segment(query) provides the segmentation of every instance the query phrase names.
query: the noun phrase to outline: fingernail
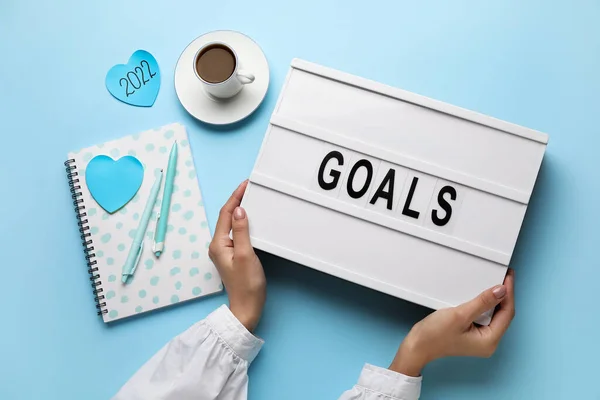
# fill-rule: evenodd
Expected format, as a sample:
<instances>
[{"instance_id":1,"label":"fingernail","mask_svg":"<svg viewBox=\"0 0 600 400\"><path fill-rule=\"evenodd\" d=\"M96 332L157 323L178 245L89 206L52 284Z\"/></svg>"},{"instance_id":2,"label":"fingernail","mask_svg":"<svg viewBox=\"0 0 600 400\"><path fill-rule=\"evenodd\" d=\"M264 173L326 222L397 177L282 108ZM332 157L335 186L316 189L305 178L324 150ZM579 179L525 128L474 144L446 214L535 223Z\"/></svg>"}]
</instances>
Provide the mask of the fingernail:
<instances>
[{"instance_id":1,"label":"fingernail","mask_svg":"<svg viewBox=\"0 0 600 400\"><path fill-rule=\"evenodd\" d=\"M245 218L245 211L242 207L238 207L234 210L234 214L233 215L235 220L240 220Z\"/></svg>"},{"instance_id":2,"label":"fingernail","mask_svg":"<svg viewBox=\"0 0 600 400\"><path fill-rule=\"evenodd\" d=\"M496 298L498 299L502 299L506 294L506 288L504 285L500 285L493 289L493 293Z\"/></svg>"}]
</instances>

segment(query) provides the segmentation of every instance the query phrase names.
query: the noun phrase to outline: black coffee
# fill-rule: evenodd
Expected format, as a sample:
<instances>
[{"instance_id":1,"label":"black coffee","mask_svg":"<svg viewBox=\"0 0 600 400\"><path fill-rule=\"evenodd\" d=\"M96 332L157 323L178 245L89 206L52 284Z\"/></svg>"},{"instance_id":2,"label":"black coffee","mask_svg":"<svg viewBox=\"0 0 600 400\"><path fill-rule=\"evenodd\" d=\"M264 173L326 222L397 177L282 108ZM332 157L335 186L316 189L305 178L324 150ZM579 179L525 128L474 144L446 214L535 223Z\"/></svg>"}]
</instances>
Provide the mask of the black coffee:
<instances>
[{"instance_id":1,"label":"black coffee","mask_svg":"<svg viewBox=\"0 0 600 400\"><path fill-rule=\"evenodd\" d=\"M235 56L229 48L220 44L215 44L205 48L197 57L195 67L198 74L204 81L211 83L219 83L228 79L233 73L236 67Z\"/></svg>"}]
</instances>

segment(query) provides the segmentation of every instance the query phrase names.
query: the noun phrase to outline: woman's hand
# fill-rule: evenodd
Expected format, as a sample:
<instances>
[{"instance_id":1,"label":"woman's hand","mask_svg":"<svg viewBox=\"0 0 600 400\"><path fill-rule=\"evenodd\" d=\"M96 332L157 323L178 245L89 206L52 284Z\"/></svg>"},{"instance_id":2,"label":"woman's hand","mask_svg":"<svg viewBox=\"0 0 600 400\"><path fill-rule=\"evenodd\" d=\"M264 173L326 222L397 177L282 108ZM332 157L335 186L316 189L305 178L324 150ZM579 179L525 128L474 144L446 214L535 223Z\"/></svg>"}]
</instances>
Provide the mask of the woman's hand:
<instances>
[{"instance_id":1,"label":"woman's hand","mask_svg":"<svg viewBox=\"0 0 600 400\"><path fill-rule=\"evenodd\" d=\"M245 210L239 207L248 182L244 181L233 193L220 212L214 236L209 248L209 256L216 266L220 274L228 294L230 310L236 317L251 333L255 329L261 316L266 297L266 280L261 262L256 255L250 241L248 226L248 220ZM233 234L233 241L229 235L231 230Z\"/></svg>"},{"instance_id":2,"label":"woman's hand","mask_svg":"<svg viewBox=\"0 0 600 400\"><path fill-rule=\"evenodd\" d=\"M438 310L428 316L413 327L401 345L390 367L391 370L411 376L419 376L423 367L428 363L439 358L451 356L461 356L490 357L495 351L502 337L508 328L515 314L514 299L514 271L509 269L504 284L486 290L473 300L456 307ZM478 326L472 322L485 311L495 308L500 303L489 326Z\"/></svg>"}]
</instances>

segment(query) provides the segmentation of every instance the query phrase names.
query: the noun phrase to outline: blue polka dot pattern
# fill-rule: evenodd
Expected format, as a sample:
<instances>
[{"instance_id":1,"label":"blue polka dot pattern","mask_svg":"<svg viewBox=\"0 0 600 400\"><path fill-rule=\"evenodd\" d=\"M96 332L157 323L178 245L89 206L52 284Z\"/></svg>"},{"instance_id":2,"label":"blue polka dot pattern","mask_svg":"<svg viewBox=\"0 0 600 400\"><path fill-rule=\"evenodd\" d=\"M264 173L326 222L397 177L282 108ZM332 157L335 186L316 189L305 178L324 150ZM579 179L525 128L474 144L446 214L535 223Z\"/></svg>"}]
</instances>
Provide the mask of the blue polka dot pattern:
<instances>
[{"instance_id":1,"label":"blue polka dot pattern","mask_svg":"<svg viewBox=\"0 0 600 400\"><path fill-rule=\"evenodd\" d=\"M102 280L106 304L105 320L123 318L133 314L145 312L173 303L177 303L214 292L221 282L214 267L209 261L206 249L210 242L210 227L206 220L203 201L197 185L198 176L195 170L188 139L179 124L166 128L161 128L142 133L122 144L107 144L102 151L97 147L81 150L78 157L90 160L96 155L104 154L116 159L128 155L141 158L144 168L144 183L126 206L111 215L91 201L86 210L90 223L89 232L94 235L95 254ZM164 252L160 257L156 257L152 249L157 216L163 200L160 194L151 211L151 222L144 233L144 248L138 271L124 286L121 282L121 268L126 258L132 241L135 236L148 195L149 189L161 169L165 172L169 151L175 139L179 147L179 157L167 229L168 234ZM79 167L80 174L84 174L86 163Z\"/></svg>"}]
</instances>

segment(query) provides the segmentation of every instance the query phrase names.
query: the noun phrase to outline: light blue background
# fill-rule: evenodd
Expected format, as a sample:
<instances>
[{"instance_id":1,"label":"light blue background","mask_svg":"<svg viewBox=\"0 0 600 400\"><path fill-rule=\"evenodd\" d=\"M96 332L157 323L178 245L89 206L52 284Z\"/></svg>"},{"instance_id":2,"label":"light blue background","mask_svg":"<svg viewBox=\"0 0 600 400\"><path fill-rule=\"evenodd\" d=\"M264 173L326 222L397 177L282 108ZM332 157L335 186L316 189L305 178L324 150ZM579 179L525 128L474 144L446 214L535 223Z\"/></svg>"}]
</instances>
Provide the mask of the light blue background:
<instances>
[{"instance_id":1,"label":"light blue background","mask_svg":"<svg viewBox=\"0 0 600 400\"><path fill-rule=\"evenodd\" d=\"M600 314L598 310L600 191L599 163L600 7L596 1L325 1L217 1L58 1L0 0L0 169L2 221L0 231L0 399L108 399L162 344L227 300L221 295L109 326L96 317L62 162L69 150L177 121L187 125L210 223L213 229L219 208L239 182L249 175L291 58L298 57L340 69L549 133L551 140L512 264L517 271L517 317L493 359L452 359L435 362L425 370L423 399L599 399ZM269 282L269 298L258 333L267 343L251 370L251 399L334 399L354 383L364 362L387 366L411 325L428 313L422 308L269 256L262 256ZM193 120L178 103L173 86L173 71L179 54L193 38L213 29L237 29L254 38L263 47L271 66L271 84L265 104L245 123L229 130L212 129ZM162 70L162 88L153 108L135 108L116 101L104 87L104 75L113 64L124 63L139 48L153 52Z\"/></svg>"}]
</instances>

